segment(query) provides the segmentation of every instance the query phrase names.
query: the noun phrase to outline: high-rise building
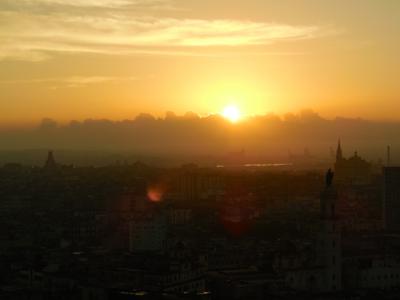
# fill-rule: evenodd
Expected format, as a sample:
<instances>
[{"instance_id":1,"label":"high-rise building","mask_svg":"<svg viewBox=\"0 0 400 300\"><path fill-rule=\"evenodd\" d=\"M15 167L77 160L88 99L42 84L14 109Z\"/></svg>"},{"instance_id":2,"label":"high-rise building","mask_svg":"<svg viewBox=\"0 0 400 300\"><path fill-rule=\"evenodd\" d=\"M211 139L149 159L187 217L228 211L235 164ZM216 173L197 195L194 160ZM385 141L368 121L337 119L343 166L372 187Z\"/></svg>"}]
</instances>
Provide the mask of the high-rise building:
<instances>
[{"instance_id":1,"label":"high-rise building","mask_svg":"<svg viewBox=\"0 0 400 300\"><path fill-rule=\"evenodd\" d=\"M400 167L384 167L383 172L383 225L385 230L392 231L396 231L400 230Z\"/></svg>"},{"instance_id":2,"label":"high-rise building","mask_svg":"<svg viewBox=\"0 0 400 300\"><path fill-rule=\"evenodd\" d=\"M197 201L210 197L214 197L222 191L224 187L224 181L222 177L219 173L197 167L196 165L184 165L181 169L179 174L177 178L177 190L182 200L189 202L195 203Z\"/></svg>"}]
</instances>

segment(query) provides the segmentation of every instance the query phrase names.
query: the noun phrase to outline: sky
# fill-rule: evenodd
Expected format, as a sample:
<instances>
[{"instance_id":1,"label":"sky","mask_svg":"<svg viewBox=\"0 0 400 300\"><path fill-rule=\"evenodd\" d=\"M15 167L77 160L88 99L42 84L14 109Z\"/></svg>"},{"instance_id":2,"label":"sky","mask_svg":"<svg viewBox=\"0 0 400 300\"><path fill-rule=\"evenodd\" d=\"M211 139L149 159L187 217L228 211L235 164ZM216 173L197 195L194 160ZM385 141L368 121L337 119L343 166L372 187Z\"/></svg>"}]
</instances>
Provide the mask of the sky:
<instances>
[{"instance_id":1,"label":"sky","mask_svg":"<svg viewBox=\"0 0 400 300\"><path fill-rule=\"evenodd\" d=\"M340 116L376 120L400 120L399 102L400 94L400 1L396 0L295 0L87 0L0 0L0 127L9 128L37 125L43 118L51 118L65 124L72 120L99 119L119 120L134 119L140 112L162 117L167 110L182 115L189 110L203 116L222 112L227 105L236 105L245 116L274 113L280 115L312 108L325 118Z\"/></svg>"}]
</instances>

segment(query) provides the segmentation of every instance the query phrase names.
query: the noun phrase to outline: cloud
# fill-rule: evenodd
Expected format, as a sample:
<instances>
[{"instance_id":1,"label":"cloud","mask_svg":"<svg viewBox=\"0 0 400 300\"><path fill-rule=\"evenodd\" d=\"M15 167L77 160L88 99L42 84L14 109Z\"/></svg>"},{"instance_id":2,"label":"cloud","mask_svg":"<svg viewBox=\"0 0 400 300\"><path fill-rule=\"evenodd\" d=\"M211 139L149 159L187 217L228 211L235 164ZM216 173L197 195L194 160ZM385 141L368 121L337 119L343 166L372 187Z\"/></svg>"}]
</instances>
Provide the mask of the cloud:
<instances>
[{"instance_id":1,"label":"cloud","mask_svg":"<svg viewBox=\"0 0 400 300\"><path fill-rule=\"evenodd\" d=\"M204 19L185 19L169 17L154 17L151 12L154 7L161 8L170 5L168 1L96 0L46 0L30 1L26 0L17 3L0 6L0 59L9 59L38 61L46 59L54 53L60 52L79 53L95 53L117 55L123 54L172 55L201 55L205 48L237 47L269 45L274 43L316 38L333 32L315 25L295 25L223 19L208 20Z\"/></svg>"},{"instance_id":2,"label":"cloud","mask_svg":"<svg viewBox=\"0 0 400 300\"><path fill-rule=\"evenodd\" d=\"M218 115L200 117L194 114L176 115L170 112L163 118L156 118L148 114L142 114L133 119L120 121L90 119L82 121L73 121L68 124L59 124L51 119L44 119L36 129L6 130L0 131L0 151L6 149L33 149L37 148L83 150L109 150L120 152L146 153L148 155L162 155L166 154L185 155L224 155L230 152L244 149L251 155L259 155L287 159L287 153L289 149L294 153L303 153L304 148L309 148L312 154L328 157L330 153L329 149L336 146L337 139L341 137L346 156L351 156L354 150L359 150L361 155L372 158L377 158L385 155L386 145L391 144L394 150L400 147L400 142L397 136L400 129L400 122L381 122L347 118L325 119L309 109L296 114L292 114L281 117L274 115L254 116L244 119L238 124L233 125Z\"/></svg>"},{"instance_id":3,"label":"cloud","mask_svg":"<svg viewBox=\"0 0 400 300\"><path fill-rule=\"evenodd\" d=\"M4 0L4 3L7 4L7 7L22 7L29 8L41 6L50 7L64 6L67 7L92 8L121 8L132 7L139 8L137 7L154 8L164 8L170 5L170 0L17 0L19 1L11 0Z\"/></svg>"},{"instance_id":4,"label":"cloud","mask_svg":"<svg viewBox=\"0 0 400 300\"><path fill-rule=\"evenodd\" d=\"M139 79L136 77L122 77L100 76L72 76L68 77L44 78L31 79L11 80L0 80L0 84L22 84L43 83L47 83L52 84L52 89L57 88L67 87L71 88L88 86L89 85L102 83L107 82L115 82L115 83L127 81L134 81Z\"/></svg>"},{"instance_id":5,"label":"cloud","mask_svg":"<svg viewBox=\"0 0 400 300\"><path fill-rule=\"evenodd\" d=\"M68 6L87 7L119 7L128 5L133 1L125 0L34 0L36 1L29 0L25 0L25 2L31 4L36 3L36 4L40 3L50 5L64 5Z\"/></svg>"}]
</instances>

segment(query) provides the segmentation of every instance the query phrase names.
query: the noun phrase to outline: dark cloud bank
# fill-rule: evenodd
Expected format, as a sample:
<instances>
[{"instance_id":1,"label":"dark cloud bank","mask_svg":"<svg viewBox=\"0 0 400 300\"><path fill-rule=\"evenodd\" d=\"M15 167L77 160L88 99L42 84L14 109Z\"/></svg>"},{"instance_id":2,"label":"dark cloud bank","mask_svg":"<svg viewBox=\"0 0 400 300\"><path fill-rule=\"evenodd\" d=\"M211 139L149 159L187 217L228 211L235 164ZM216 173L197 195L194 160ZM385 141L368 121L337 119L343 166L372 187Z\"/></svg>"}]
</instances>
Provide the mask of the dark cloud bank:
<instances>
[{"instance_id":1,"label":"dark cloud bank","mask_svg":"<svg viewBox=\"0 0 400 300\"><path fill-rule=\"evenodd\" d=\"M390 144L393 150L393 160L398 156L396 148L400 150L400 122L381 122L356 119L337 118L330 120L321 117L313 111L304 111L298 114L288 114L282 117L274 115L257 116L246 119L239 124L232 124L217 115L199 118L196 114L188 113L182 117L168 112L164 118L155 118L148 114L141 114L134 119L121 121L99 120L72 121L66 125L58 125L56 121L45 118L38 127L30 130L9 130L0 132L0 149L3 154L29 149L52 149L60 151L85 151L121 154L134 154L138 156L179 156L183 157L198 156L221 156L229 152L244 149L249 154L271 160L283 159L288 156L288 151L300 153L307 148L315 155L327 158L335 147L339 136L342 140L346 155L351 155L356 149L363 156L374 160L385 157L386 146Z\"/></svg>"}]
</instances>

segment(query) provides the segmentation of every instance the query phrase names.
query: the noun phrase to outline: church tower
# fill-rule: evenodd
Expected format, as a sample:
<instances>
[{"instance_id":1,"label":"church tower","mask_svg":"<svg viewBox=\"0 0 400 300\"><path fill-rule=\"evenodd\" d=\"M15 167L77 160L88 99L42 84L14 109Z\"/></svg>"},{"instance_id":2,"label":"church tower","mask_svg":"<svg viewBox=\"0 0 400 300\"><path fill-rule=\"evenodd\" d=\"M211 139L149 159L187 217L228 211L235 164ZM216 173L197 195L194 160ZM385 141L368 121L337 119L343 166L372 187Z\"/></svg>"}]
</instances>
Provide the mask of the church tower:
<instances>
[{"instance_id":1,"label":"church tower","mask_svg":"<svg viewBox=\"0 0 400 300\"><path fill-rule=\"evenodd\" d=\"M321 229L319 243L319 251L320 263L324 268L322 289L328 292L338 291L342 289L342 262L341 235L340 224L336 212L337 192L335 188L332 184L333 177L333 173L330 168L326 175L326 185L320 197L320 209Z\"/></svg>"}]
</instances>

